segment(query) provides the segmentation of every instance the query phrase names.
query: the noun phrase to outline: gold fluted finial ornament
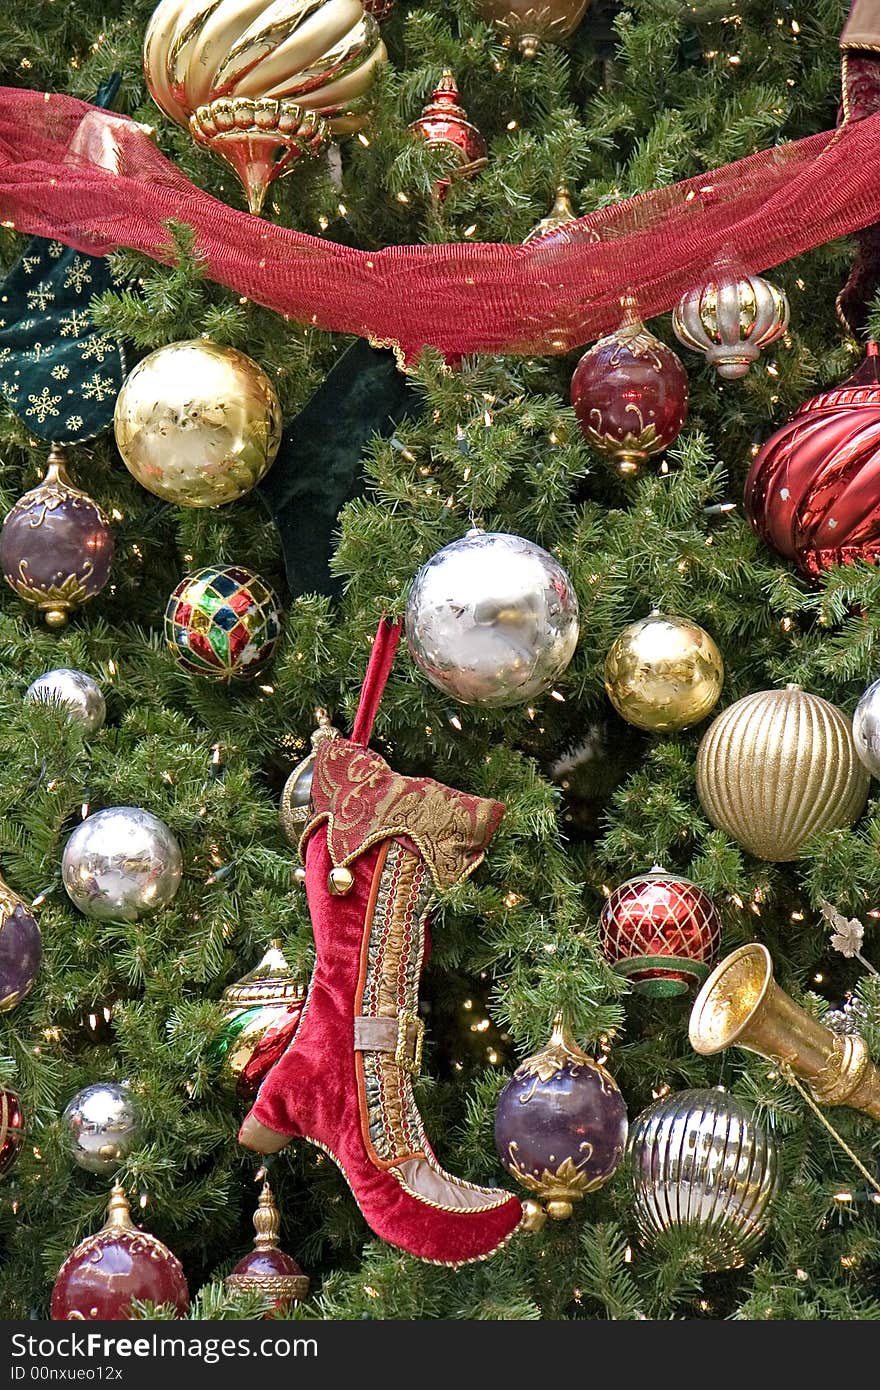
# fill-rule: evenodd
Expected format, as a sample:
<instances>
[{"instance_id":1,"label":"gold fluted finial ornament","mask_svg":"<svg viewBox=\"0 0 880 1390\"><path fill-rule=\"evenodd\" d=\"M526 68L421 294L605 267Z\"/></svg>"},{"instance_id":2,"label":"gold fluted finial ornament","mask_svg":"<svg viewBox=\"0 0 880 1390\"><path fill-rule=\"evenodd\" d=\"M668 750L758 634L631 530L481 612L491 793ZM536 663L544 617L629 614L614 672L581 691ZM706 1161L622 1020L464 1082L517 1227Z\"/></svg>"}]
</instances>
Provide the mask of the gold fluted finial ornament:
<instances>
[{"instance_id":1,"label":"gold fluted finial ornament","mask_svg":"<svg viewBox=\"0 0 880 1390\"><path fill-rule=\"evenodd\" d=\"M216 0L161 0L148 25L144 49L144 69L149 92L162 111L233 168L246 191L250 212L259 214L270 182L290 172L303 154L316 154L332 135L352 133L364 124L366 95L378 68L388 59L376 19L354 0L235 0L219 5Z\"/></svg>"},{"instance_id":2,"label":"gold fluted finial ornament","mask_svg":"<svg viewBox=\"0 0 880 1390\"><path fill-rule=\"evenodd\" d=\"M103 1230L135 1230L130 1214L130 1204L124 1189L120 1183L116 1182L111 1189L107 1207L107 1218L104 1225Z\"/></svg>"},{"instance_id":3,"label":"gold fluted finial ornament","mask_svg":"<svg viewBox=\"0 0 880 1390\"><path fill-rule=\"evenodd\" d=\"M763 1056L803 1082L816 1102L825 1106L845 1105L880 1120L880 1069L872 1062L864 1039L857 1034L837 1035L809 1014L774 982L772 957L765 946L751 942L728 955L709 976L695 1000L690 1019L689 1036L693 1049L703 1055L713 1055L735 1045Z\"/></svg>"},{"instance_id":4,"label":"gold fluted finial ornament","mask_svg":"<svg viewBox=\"0 0 880 1390\"><path fill-rule=\"evenodd\" d=\"M264 1181L253 1218L255 1234L254 1247L235 1267L225 1281L228 1288L235 1291L254 1291L270 1296L273 1310L285 1309L290 1303L306 1298L310 1281L296 1262L279 1248L281 1216L268 1181Z\"/></svg>"}]
</instances>

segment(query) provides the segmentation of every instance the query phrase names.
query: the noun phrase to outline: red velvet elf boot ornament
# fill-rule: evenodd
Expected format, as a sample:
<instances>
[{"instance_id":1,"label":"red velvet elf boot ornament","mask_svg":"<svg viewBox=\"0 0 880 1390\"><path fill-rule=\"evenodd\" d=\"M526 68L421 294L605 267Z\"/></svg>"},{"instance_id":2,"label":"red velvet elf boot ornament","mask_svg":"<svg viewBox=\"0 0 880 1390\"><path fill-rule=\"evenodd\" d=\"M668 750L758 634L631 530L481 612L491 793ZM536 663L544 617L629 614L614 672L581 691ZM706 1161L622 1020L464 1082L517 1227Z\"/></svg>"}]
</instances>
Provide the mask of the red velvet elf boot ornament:
<instances>
[{"instance_id":1,"label":"red velvet elf boot ornament","mask_svg":"<svg viewBox=\"0 0 880 1390\"><path fill-rule=\"evenodd\" d=\"M500 803L463 794L431 779L399 776L366 745L400 636L400 626L383 619L375 640L351 739L326 737L316 748L309 818L300 842L317 956L302 1017L292 1043L265 1078L238 1137L244 1146L263 1154L279 1152L292 1138L304 1138L326 1151L340 1167L370 1228L387 1242L425 1260L454 1266L487 1257L518 1227L524 1214L521 1202L506 1191L476 1187L443 1171L429 1146L411 1086L419 1071L424 1027L418 1015L417 991L426 949L426 925L436 892L460 882L476 869L504 812Z\"/></svg>"}]
</instances>

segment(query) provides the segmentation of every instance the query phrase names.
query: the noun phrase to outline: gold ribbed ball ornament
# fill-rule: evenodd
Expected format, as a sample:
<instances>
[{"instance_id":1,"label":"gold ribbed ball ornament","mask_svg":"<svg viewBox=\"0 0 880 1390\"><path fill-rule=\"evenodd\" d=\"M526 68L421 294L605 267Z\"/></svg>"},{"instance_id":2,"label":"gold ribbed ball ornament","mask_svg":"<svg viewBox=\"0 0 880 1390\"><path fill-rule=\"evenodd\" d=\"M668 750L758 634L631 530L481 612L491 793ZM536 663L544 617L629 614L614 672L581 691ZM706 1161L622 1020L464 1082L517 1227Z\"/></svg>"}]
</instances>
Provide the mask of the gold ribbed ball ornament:
<instances>
[{"instance_id":1,"label":"gold ribbed ball ornament","mask_svg":"<svg viewBox=\"0 0 880 1390\"><path fill-rule=\"evenodd\" d=\"M702 720L716 704L721 692L724 675L723 658L714 640L702 627L686 618L654 612L627 626L612 644L605 661L604 676L606 692L617 713L634 726L653 732L664 732L684 729Z\"/></svg>"},{"instance_id":2,"label":"gold ribbed ball ornament","mask_svg":"<svg viewBox=\"0 0 880 1390\"><path fill-rule=\"evenodd\" d=\"M849 827L865 807L870 778L857 756L850 719L832 703L793 684L779 690L758 691L733 703L712 722L697 751L696 790L707 817L757 857L774 863L796 860L808 840L819 831Z\"/></svg>"},{"instance_id":3,"label":"gold ribbed ball ornament","mask_svg":"<svg viewBox=\"0 0 880 1390\"><path fill-rule=\"evenodd\" d=\"M376 19L365 11L359 0L181 0L161 0L148 25L144 49L144 71L150 94L167 116L188 130L195 141L229 163L244 187L251 213L260 213L270 182L291 171L301 156L316 154L330 136L359 130L366 117L365 99L378 67L388 59Z\"/></svg>"},{"instance_id":4,"label":"gold ribbed ball ornament","mask_svg":"<svg viewBox=\"0 0 880 1390\"><path fill-rule=\"evenodd\" d=\"M147 355L129 374L117 398L114 416L115 442L126 466L141 485L167 502L194 508L214 507L234 500L251 490L269 470L281 441L282 413L278 396L268 375L256 362L238 350L200 338L168 344Z\"/></svg>"}]
</instances>

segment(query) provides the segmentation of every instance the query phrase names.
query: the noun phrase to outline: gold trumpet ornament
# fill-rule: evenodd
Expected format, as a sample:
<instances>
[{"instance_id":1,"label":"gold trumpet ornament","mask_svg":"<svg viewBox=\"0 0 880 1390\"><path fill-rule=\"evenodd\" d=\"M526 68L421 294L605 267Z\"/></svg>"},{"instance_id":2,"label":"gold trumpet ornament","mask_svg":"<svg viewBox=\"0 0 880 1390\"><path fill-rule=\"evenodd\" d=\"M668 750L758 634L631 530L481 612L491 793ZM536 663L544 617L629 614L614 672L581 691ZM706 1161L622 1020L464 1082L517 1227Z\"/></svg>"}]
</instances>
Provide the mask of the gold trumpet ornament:
<instances>
[{"instance_id":1,"label":"gold trumpet ornament","mask_svg":"<svg viewBox=\"0 0 880 1390\"><path fill-rule=\"evenodd\" d=\"M356 0L200 0L161 0L148 25L144 49L144 72L151 96L166 115L189 131L193 139L227 162L242 182L252 214L260 213L270 183L292 170L301 155L316 155L331 136L356 132L366 121L365 98L378 67L388 59L377 21Z\"/></svg>"},{"instance_id":2,"label":"gold trumpet ornament","mask_svg":"<svg viewBox=\"0 0 880 1390\"><path fill-rule=\"evenodd\" d=\"M784 1076L803 1082L812 1098L821 1106L845 1105L880 1120L880 1070L872 1061L865 1040L857 1034L837 1035L795 1002L774 980L772 959L765 945L750 943L729 954L709 976L695 1000L688 1027L691 1046L701 1055L713 1055L735 1045L777 1063Z\"/></svg>"}]
</instances>

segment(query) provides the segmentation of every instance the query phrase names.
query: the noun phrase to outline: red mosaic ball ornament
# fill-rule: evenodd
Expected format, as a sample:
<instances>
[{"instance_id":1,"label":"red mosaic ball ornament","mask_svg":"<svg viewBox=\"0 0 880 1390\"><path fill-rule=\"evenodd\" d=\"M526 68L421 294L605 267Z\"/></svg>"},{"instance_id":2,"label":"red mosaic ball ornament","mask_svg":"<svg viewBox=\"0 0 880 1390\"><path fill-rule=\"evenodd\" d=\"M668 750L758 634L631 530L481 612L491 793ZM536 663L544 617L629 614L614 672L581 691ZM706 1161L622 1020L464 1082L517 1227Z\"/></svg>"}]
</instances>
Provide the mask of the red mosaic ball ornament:
<instances>
[{"instance_id":1,"label":"red mosaic ball ornament","mask_svg":"<svg viewBox=\"0 0 880 1390\"><path fill-rule=\"evenodd\" d=\"M362 0L364 11L374 17L380 25L387 20L395 7L396 0Z\"/></svg>"},{"instance_id":2,"label":"red mosaic ball ornament","mask_svg":"<svg viewBox=\"0 0 880 1390\"><path fill-rule=\"evenodd\" d=\"M878 343L870 342L861 365L841 385L811 398L763 445L754 460L745 485L744 507L752 526L765 543L796 564L806 574L814 578L833 565L880 558L880 360Z\"/></svg>"},{"instance_id":3,"label":"red mosaic ball ornament","mask_svg":"<svg viewBox=\"0 0 880 1390\"><path fill-rule=\"evenodd\" d=\"M130 1320L132 1299L173 1306L179 1316L185 1315L189 1306L188 1289L181 1265L168 1248L154 1236L134 1226L130 1217L129 1203L121 1186L117 1183L112 1190L107 1209L107 1221L102 1229L77 1245L61 1266L53 1287L51 1302L51 1320Z\"/></svg>"},{"instance_id":4,"label":"red mosaic ball ornament","mask_svg":"<svg viewBox=\"0 0 880 1390\"><path fill-rule=\"evenodd\" d=\"M581 358L571 380L571 401L581 429L593 450L615 461L621 473L634 474L649 457L664 451L674 442L686 422L688 411L688 376L678 356L644 327L643 323L630 312L618 330L596 342Z\"/></svg>"},{"instance_id":5,"label":"red mosaic ball ornament","mask_svg":"<svg viewBox=\"0 0 880 1390\"><path fill-rule=\"evenodd\" d=\"M271 658L280 638L281 614L279 601L273 590L261 577L242 566L215 566L206 567L186 577L173 592L166 607L165 630L167 644L181 666L189 672L225 681L257 675Z\"/></svg>"},{"instance_id":6,"label":"red mosaic ball ornament","mask_svg":"<svg viewBox=\"0 0 880 1390\"><path fill-rule=\"evenodd\" d=\"M654 997L667 997L687 992L690 986L702 983L718 953L722 927L716 907L704 891L683 877L666 873L660 866L654 866L649 873L634 877L616 888L607 899L600 918L600 938L603 951L617 972L630 979L635 990Z\"/></svg>"},{"instance_id":7,"label":"red mosaic ball ornament","mask_svg":"<svg viewBox=\"0 0 880 1390\"><path fill-rule=\"evenodd\" d=\"M24 1117L19 1097L16 1092L6 1087L0 1087L0 1175L6 1173L15 1162L21 1149L24 1136Z\"/></svg>"}]
</instances>

